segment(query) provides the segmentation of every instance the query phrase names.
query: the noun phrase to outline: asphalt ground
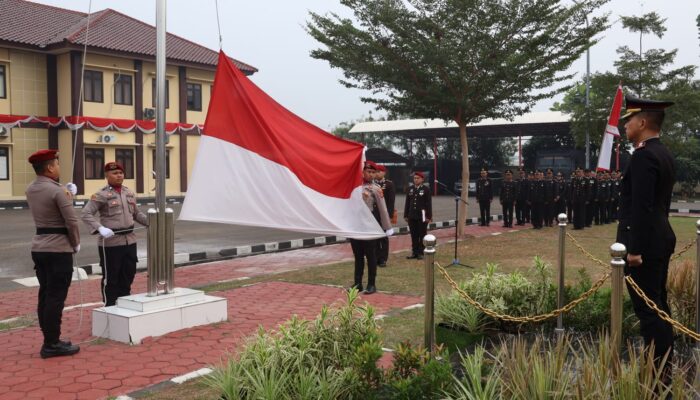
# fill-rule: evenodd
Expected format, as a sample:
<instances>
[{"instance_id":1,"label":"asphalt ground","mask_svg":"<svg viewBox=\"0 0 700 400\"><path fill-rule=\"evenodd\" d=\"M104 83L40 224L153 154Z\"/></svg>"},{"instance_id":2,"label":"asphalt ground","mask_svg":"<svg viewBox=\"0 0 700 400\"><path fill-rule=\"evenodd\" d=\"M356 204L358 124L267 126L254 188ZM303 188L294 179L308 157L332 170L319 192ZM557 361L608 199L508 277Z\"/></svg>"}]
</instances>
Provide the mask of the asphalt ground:
<instances>
[{"instance_id":1,"label":"asphalt ground","mask_svg":"<svg viewBox=\"0 0 700 400\"><path fill-rule=\"evenodd\" d=\"M205 251L216 251L232 247L320 236L316 235L273 229L177 220L175 226L175 253L189 253ZM17 287L13 279L34 276L33 265L30 255L31 242L35 229L30 210L0 210L0 290ZM96 237L91 235L86 225L81 224L81 250L76 257L77 266L99 262ZM438 196L433 199L434 221L454 220L454 196ZM146 229L136 230L138 241L138 258L146 257ZM474 198L469 198L469 217L478 216L479 210ZM397 195L396 206L401 217L405 199L405 195ZM501 210L497 200L493 201L491 214L500 214ZM178 217L181 206L176 204L170 205ZM407 225L400 217L397 226ZM141 210L145 212L149 207L141 205ZM75 210L80 214L80 208Z\"/></svg>"}]
</instances>

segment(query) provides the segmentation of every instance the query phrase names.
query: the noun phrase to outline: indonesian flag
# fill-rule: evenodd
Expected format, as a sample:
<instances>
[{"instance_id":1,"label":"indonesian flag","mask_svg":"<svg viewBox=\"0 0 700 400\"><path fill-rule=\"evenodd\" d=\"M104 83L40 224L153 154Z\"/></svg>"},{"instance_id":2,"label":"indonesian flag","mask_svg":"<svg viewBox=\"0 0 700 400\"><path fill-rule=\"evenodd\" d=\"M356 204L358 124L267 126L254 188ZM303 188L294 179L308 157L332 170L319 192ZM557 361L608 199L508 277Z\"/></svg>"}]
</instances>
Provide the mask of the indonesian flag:
<instances>
[{"instance_id":1,"label":"indonesian flag","mask_svg":"<svg viewBox=\"0 0 700 400\"><path fill-rule=\"evenodd\" d=\"M618 85L617 91L615 97L612 108L603 137L596 170L599 171L609 171L613 146L614 138L619 137L618 125L623 98L623 93L621 85Z\"/></svg>"},{"instance_id":2,"label":"indonesian flag","mask_svg":"<svg viewBox=\"0 0 700 400\"><path fill-rule=\"evenodd\" d=\"M220 52L211 99L187 194L179 218L184 220L225 223L340 236L361 239L379 238L385 235L362 198L362 172L364 160L364 146L332 135L303 120L280 105L255 85L235 67L224 53Z\"/></svg>"}]
</instances>

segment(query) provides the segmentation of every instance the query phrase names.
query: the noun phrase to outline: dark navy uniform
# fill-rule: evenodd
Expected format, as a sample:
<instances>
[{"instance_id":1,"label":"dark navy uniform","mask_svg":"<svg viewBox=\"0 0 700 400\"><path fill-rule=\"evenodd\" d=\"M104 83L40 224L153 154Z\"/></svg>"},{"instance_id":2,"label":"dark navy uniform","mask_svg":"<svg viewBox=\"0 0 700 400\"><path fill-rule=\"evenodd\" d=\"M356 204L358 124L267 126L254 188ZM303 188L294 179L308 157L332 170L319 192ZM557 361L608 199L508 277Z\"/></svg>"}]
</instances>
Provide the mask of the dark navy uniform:
<instances>
[{"instance_id":1,"label":"dark navy uniform","mask_svg":"<svg viewBox=\"0 0 700 400\"><path fill-rule=\"evenodd\" d=\"M649 138L650 128L645 132L640 127L640 120L653 118L652 112L663 112L663 108L674 103L645 101L627 97L627 113L631 118L626 125L627 136L646 134L648 140L638 143L625 172L621 184L621 199L617 241L625 245L628 253L628 257L641 255L641 266L625 266L625 273L631 276L649 298L660 308L670 315L666 288L669 260L675 249L676 237L668 219L673 186L675 182L676 172L673 156L660 141L658 136ZM673 330L670 324L661 319L655 311L648 307L628 284L628 289L635 312L640 321L640 331L648 348L653 343L655 347L654 356L658 368L663 371L662 379L669 378L670 362L664 366L659 365L662 357L669 351L668 360L672 360L673 346ZM635 112L644 112L648 106L652 109L647 113L635 118Z\"/></svg>"},{"instance_id":2,"label":"dark navy uniform","mask_svg":"<svg viewBox=\"0 0 700 400\"><path fill-rule=\"evenodd\" d=\"M578 176L571 179L571 193L573 212L573 217L574 229L582 229L585 227L586 219L586 205L588 193L586 177Z\"/></svg>"},{"instance_id":3,"label":"dark navy uniform","mask_svg":"<svg viewBox=\"0 0 700 400\"><path fill-rule=\"evenodd\" d=\"M500 191L499 198L501 204L502 204L504 227L512 227L513 221L513 209L515 200L517 197L517 183L511 180L512 181L503 181Z\"/></svg>"},{"instance_id":4,"label":"dark navy uniform","mask_svg":"<svg viewBox=\"0 0 700 400\"><path fill-rule=\"evenodd\" d=\"M389 217L393 216L395 209L395 188L393 182L387 179L382 179L375 182L382 189ZM388 259L389 251L389 237L379 238L377 245L377 264L381 267L385 267Z\"/></svg>"},{"instance_id":5,"label":"dark navy uniform","mask_svg":"<svg viewBox=\"0 0 700 400\"><path fill-rule=\"evenodd\" d=\"M488 226L490 222L490 208L491 202L493 198L492 183L488 177L484 178L482 177L477 180L476 187L476 197L479 204L481 222L480 226Z\"/></svg>"},{"instance_id":6,"label":"dark navy uniform","mask_svg":"<svg viewBox=\"0 0 700 400\"><path fill-rule=\"evenodd\" d=\"M590 176L586 176L585 178L587 194L586 195L586 226L589 227L591 226L593 222L596 209L596 200L597 182L595 177Z\"/></svg>"},{"instance_id":7,"label":"dark navy uniform","mask_svg":"<svg viewBox=\"0 0 700 400\"><path fill-rule=\"evenodd\" d=\"M558 194L557 191L557 186L553 179L545 179L545 197L543 207L543 215L544 225L551 228L554 218L555 220L555 200Z\"/></svg>"},{"instance_id":8,"label":"dark navy uniform","mask_svg":"<svg viewBox=\"0 0 700 400\"><path fill-rule=\"evenodd\" d=\"M557 220L557 216L562 213L566 214L566 201L568 190L568 183L561 178L557 179L559 180L555 180L555 191L557 194L555 198L555 214L554 219L556 223Z\"/></svg>"},{"instance_id":9,"label":"dark navy uniform","mask_svg":"<svg viewBox=\"0 0 700 400\"><path fill-rule=\"evenodd\" d=\"M544 205L546 194L546 184L544 180L539 177L537 180L533 181L530 188L529 199L532 216L532 224L535 229L541 229L544 221Z\"/></svg>"},{"instance_id":10,"label":"dark navy uniform","mask_svg":"<svg viewBox=\"0 0 700 400\"><path fill-rule=\"evenodd\" d=\"M432 220L432 202L430 189L427 185L423 184L419 186L411 185L408 191L406 198L404 212L404 218L407 219L412 241L412 258L422 258L424 247L422 240L427 233L428 220Z\"/></svg>"},{"instance_id":11,"label":"dark navy uniform","mask_svg":"<svg viewBox=\"0 0 700 400\"><path fill-rule=\"evenodd\" d=\"M610 195L609 190L609 182L602 178L597 180L596 204L595 224L598 225L607 223L608 217L607 218L608 203Z\"/></svg>"},{"instance_id":12,"label":"dark navy uniform","mask_svg":"<svg viewBox=\"0 0 700 400\"><path fill-rule=\"evenodd\" d=\"M526 211L528 208L527 201L528 203L529 189L529 183L526 177L517 179L515 182L517 187L517 195L515 205L516 221L517 225L524 225L527 219L526 216Z\"/></svg>"},{"instance_id":13,"label":"dark navy uniform","mask_svg":"<svg viewBox=\"0 0 700 400\"><path fill-rule=\"evenodd\" d=\"M620 197L621 184L621 180L616 177L610 181L611 183L610 189L611 195L609 205L609 218L611 222L617 221L618 217L618 212Z\"/></svg>"}]
</instances>

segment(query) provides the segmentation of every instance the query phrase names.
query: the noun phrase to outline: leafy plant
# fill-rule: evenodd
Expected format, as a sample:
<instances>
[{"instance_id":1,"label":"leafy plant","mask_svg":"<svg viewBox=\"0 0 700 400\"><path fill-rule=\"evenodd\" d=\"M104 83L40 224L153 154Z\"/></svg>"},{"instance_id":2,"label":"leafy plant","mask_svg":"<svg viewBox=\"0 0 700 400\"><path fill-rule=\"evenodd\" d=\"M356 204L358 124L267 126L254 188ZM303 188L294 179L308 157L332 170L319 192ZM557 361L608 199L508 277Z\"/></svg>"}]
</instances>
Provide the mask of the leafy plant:
<instances>
[{"instance_id":1,"label":"leafy plant","mask_svg":"<svg viewBox=\"0 0 700 400\"><path fill-rule=\"evenodd\" d=\"M669 269L667 285L669 307L671 308L673 318L685 325L690 327L694 326L696 309L696 294L695 266L691 260L686 260L671 265ZM684 340L688 340L684 334L683 336Z\"/></svg>"}]
</instances>

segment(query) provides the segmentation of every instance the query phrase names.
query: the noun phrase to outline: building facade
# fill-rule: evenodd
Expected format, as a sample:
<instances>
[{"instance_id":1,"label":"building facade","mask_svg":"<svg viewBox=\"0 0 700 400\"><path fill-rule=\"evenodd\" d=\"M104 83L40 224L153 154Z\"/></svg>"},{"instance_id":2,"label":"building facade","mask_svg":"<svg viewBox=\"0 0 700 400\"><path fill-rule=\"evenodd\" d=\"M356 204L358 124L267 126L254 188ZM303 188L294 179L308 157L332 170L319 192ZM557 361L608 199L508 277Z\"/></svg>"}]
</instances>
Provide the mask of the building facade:
<instances>
[{"instance_id":1,"label":"building facade","mask_svg":"<svg viewBox=\"0 0 700 400\"><path fill-rule=\"evenodd\" d=\"M110 9L89 14L18 0L0 0L0 201L23 201L25 188L36 177L26 158L37 149L51 148L60 150L61 182L76 182L79 192L78 198L86 198L105 184L102 168L105 162L116 160L125 166L125 185L135 190L139 197L153 197L155 193L154 165L155 149L155 134L151 128L155 114L155 27ZM166 119L168 128L166 192L168 196L182 196L187 190L189 173L193 165L213 85L218 53L174 35L167 34ZM255 68L234 60L237 66L248 76L256 72Z\"/></svg>"}]
</instances>

